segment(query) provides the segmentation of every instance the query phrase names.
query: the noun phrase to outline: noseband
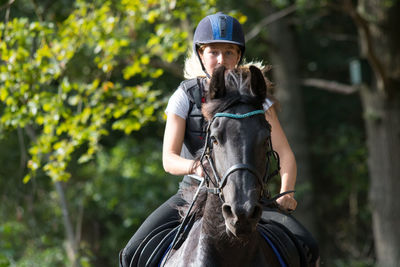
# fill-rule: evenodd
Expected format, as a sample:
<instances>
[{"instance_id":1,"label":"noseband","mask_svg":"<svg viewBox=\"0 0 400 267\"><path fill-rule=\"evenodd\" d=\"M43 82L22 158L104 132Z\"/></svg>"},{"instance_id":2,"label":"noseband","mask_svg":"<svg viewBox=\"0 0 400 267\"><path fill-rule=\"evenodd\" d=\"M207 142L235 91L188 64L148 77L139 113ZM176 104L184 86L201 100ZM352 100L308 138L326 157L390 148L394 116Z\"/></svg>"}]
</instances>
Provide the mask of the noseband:
<instances>
[{"instance_id":1,"label":"noseband","mask_svg":"<svg viewBox=\"0 0 400 267\"><path fill-rule=\"evenodd\" d=\"M262 189L261 196L263 193L263 187L268 171L269 163L267 160L266 172L261 178L261 176L254 166L244 163L239 163L234 165L227 169L221 179L216 171L215 167L214 162L211 156L212 148L210 141L210 129L212 124L217 117L222 117L234 119L242 119L250 117L257 115L264 114L264 110L256 110L243 114L221 113L216 113L208 124L205 145L203 152L200 158L200 162L206 175L207 191L214 194L218 194L223 200L222 194L222 190L226 183L228 177L233 173L239 170L244 170L249 172L255 176L260 184ZM208 174L204 165L205 158L208 161L216 181L216 183L212 180ZM214 187L210 187L210 181Z\"/></svg>"}]
</instances>

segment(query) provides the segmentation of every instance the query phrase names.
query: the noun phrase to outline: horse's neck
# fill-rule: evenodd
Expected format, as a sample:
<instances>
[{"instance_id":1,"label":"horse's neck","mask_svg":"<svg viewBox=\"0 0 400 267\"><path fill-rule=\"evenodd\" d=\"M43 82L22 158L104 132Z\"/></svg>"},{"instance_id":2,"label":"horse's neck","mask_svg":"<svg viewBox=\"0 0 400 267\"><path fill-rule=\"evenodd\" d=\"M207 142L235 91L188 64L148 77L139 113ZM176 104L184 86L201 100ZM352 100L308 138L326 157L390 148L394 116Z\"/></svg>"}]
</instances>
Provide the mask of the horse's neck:
<instances>
[{"instance_id":1,"label":"horse's neck","mask_svg":"<svg viewBox=\"0 0 400 267\"><path fill-rule=\"evenodd\" d=\"M208 193L207 199L204 210L203 217L203 222L202 231L207 235L217 240L224 240L226 235L225 228L225 224L224 219L222 213L222 203L218 196Z\"/></svg>"}]
</instances>

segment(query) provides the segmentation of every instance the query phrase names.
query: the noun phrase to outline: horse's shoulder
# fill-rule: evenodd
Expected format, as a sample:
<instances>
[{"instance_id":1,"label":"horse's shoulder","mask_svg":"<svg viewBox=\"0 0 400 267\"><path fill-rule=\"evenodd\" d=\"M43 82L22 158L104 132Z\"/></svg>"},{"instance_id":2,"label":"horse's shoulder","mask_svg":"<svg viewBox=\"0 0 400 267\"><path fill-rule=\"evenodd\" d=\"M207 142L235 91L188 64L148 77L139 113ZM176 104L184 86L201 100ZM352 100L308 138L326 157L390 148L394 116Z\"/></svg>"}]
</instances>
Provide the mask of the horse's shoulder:
<instances>
[{"instance_id":1,"label":"horse's shoulder","mask_svg":"<svg viewBox=\"0 0 400 267\"><path fill-rule=\"evenodd\" d=\"M166 267L171 266L177 267L178 266L200 266L195 264L198 260L200 265L202 260L199 253L203 250L199 249L201 237L202 233L201 232L202 219L201 219L194 222L185 240L181 245L178 250L173 250L167 260L165 264Z\"/></svg>"}]
</instances>

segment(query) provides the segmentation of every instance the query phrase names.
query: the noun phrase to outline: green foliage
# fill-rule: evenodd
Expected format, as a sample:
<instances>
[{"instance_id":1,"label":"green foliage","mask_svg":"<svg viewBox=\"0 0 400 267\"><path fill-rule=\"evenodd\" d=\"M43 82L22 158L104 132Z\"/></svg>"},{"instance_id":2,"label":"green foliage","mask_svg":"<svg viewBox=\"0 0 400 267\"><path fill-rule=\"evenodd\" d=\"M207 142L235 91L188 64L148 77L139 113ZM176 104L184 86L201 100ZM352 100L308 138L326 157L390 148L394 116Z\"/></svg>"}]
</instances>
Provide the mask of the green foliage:
<instances>
[{"instance_id":1,"label":"green foliage","mask_svg":"<svg viewBox=\"0 0 400 267\"><path fill-rule=\"evenodd\" d=\"M1 255L6 259L14 254L14 247L20 247L26 242L20 237L26 237L28 230L27 226L20 222L16 221L9 221L0 225L0 237L1 235L0 247Z\"/></svg>"},{"instance_id":2,"label":"green foliage","mask_svg":"<svg viewBox=\"0 0 400 267\"><path fill-rule=\"evenodd\" d=\"M153 83L164 73L163 69L154 66L156 61L174 62L184 55L189 47L188 32L182 30L181 20L185 20L190 13L186 3L169 3L165 1L100 1L93 3L78 0L73 11L63 22L56 24L51 21L31 21L26 18L15 18L6 24L0 23L1 40L0 45L0 98L2 102L1 128L6 129L24 128L31 133L30 158L28 166L31 171L23 181L28 182L38 169L42 169L54 180L66 180L71 176L67 169L72 154L81 148L79 162L84 163L90 160L99 149L99 140L111 130L120 130L128 134L141 128L144 123L155 120L154 112L164 103L157 98L159 92ZM193 4L190 12L205 10L207 2Z\"/></svg>"},{"instance_id":3,"label":"green foliage","mask_svg":"<svg viewBox=\"0 0 400 267\"><path fill-rule=\"evenodd\" d=\"M313 188L317 221L321 254L327 266L371 266L373 262L373 247L371 223L371 214L368 200L369 178L368 180L366 139L362 113L362 107L357 95L345 96L308 88L304 92L307 122L313 171ZM303 77L322 77L326 79L349 83L349 59L358 55L357 31L350 17L336 10L326 9L328 1L315 1L320 3L320 7L314 3L301 11L298 16L303 22L296 25L301 51L300 63ZM316 19L315 14L323 15Z\"/></svg>"},{"instance_id":4,"label":"green foliage","mask_svg":"<svg viewBox=\"0 0 400 267\"><path fill-rule=\"evenodd\" d=\"M37 267L41 266L45 267L58 266L64 266L67 261L65 253L63 248L57 247L52 247L41 250L39 250L35 247L29 246L25 248L25 253L23 257L15 264L20 267Z\"/></svg>"},{"instance_id":5,"label":"green foliage","mask_svg":"<svg viewBox=\"0 0 400 267\"><path fill-rule=\"evenodd\" d=\"M307 95L306 101L309 113L316 108L321 112L308 117L312 130L310 134L311 146L311 152L313 163L313 185L318 203L316 207L317 221L320 235L319 239L321 244L330 244L323 246L323 253L326 263L334 266L370 266L372 261L370 254L373 246L372 240L371 217L368 202L368 191L369 185L367 165L367 150L365 144L366 138L363 132L361 112L350 112L360 104L356 97L334 95L329 93L317 91L310 91ZM336 103L328 109L324 108L330 103Z\"/></svg>"},{"instance_id":6,"label":"green foliage","mask_svg":"<svg viewBox=\"0 0 400 267\"><path fill-rule=\"evenodd\" d=\"M91 246L99 245L99 251L98 255L106 255L108 250L115 254L127 243L131 236L149 214L164 201L177 191L178 181L182 178L166 175L161 166L161 151L159 150L161 142L147 138L139 141L132 139L124 139L118 142L119 143L108 151L102 151L98 156L96 165L91 166L97 170L90 168L86 169L86 173L95 177L90 183L86 183L82 194L86 196L86 215L91 223L98 221L107 220L104 231L112 234L102 237L102 244L91 244ZM109 218L110 214L113 214L114 220Z\"/></svg>"},{"instance_id":7,"label":"green foliage","mask_svg":"<svg viewBox=\"0 0 400 267\"><path fill-rule=\"evenodd\" d=\"M50 177L57 181L69 178L66 168L73 152L83 144L88 143L88 148L79 160L86 161L97 151L99 138L108 132L105 124L113 118L119 118L127 114L131 115L129 120L114 122L114 129L126 128L127 132L140 128L140 124L152 118L152 112L141 112L156 99L154 93L147 97L148 84L125 87L119 83L115 84L102 76L112 71L113 61L122 47L127 46L127 41L123 42L119 37L108 36L115 41L110 50L104 51L101 59L94 57L99 69L104 70L87 82L79 80L82 77L70 77L66 74L68 63L84 45L94 52L94 44L101 43L101 33L111 34L114 27L112 23L100 24L98 20L104 20L110 11L105 4L101 9L89 11L87 6L82 3L82 7L70 16L57 30L52 23L29 22L23 18L8 22L7 29L3 23L0 29L5 32L1 48L1 58L6 64L1 65L1 100L5 104L1 119L2 126L6 128L17 128L34 127L38 133L30 149L31 159L28 166L33 172L42 167ZM139 113L143 113L146 116L134 116ZM29 180L31 176L26 176L25 181ZM80 19L87 16L87 21ZM132 104L130 98L136 99Z\"/></svg>"}]
</instances>

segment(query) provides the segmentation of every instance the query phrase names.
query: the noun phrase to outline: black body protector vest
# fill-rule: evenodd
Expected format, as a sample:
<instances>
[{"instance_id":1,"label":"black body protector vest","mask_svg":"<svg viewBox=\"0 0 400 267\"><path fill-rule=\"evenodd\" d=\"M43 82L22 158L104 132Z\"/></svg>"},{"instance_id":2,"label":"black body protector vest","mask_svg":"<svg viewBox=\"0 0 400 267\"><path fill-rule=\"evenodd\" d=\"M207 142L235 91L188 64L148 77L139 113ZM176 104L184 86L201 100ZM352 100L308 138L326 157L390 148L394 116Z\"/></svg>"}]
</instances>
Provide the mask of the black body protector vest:
<instances>
[{"instance_id":1,"label":"black body protector vest","mask_svg":"<svg viewBox=\"0 0 400 267\"><path fill-rule=\"evenodd\" d=\"M206 123L204 118L201 112L201 105L203 101L204 97L204 92L205 78L193 78L195 79L184 80L180 85L180 89L184 90L184 91L188 97L190 105L189 108L189 112L186 121L186 127L183 145L182 147L181 156L187 159L194 159L196 155L196 152L204 146L205 139L206 135ZM183 183L187 185L191 185L195 182L190 177L184 176Z\"/></svg>"}]
</instances>

